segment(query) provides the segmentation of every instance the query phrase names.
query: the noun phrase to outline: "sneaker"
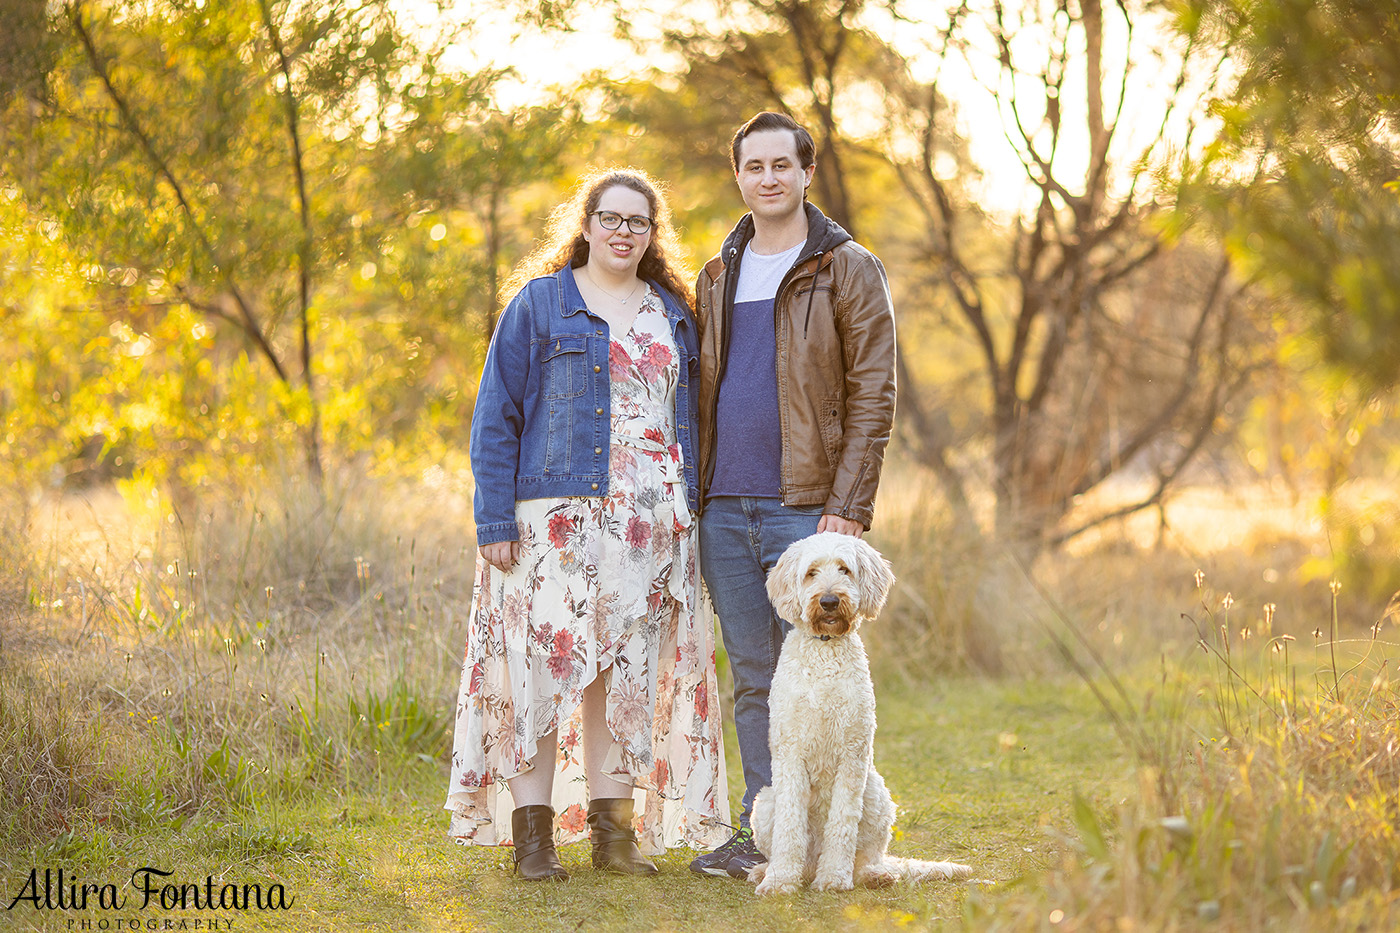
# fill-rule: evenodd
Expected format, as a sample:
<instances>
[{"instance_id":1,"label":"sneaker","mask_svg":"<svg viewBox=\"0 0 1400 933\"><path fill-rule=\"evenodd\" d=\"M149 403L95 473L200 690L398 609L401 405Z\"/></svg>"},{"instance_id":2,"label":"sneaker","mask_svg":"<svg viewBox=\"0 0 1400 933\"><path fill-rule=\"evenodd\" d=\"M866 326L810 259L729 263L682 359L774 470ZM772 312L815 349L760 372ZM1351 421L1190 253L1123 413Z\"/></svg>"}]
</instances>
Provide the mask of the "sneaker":
<instances>
[{"instance_id":1,"label":"sneaker","mask_svg":"<svg viewBox=\"0 0 1400 933\"><path fill-rule=\"evenodd\" d=\"M767 858L758 851L750 839L743 851L736 851L729 861L727 871L730 877L747 881L751 868L767 863Z\"/></svg>"},{"instance_id":2,"label":"sneaker","mask_svg":"<svg viewBox=\"0 0 1400 933\"><path fill-rule=\"evenodd\" d=\"M748 869L767 860L756 850L750 828L746 826L740 826L729 840L714 850L702 854L691 862L690 870L698 874L747 879Z\"/></svg>"}]
</instances>

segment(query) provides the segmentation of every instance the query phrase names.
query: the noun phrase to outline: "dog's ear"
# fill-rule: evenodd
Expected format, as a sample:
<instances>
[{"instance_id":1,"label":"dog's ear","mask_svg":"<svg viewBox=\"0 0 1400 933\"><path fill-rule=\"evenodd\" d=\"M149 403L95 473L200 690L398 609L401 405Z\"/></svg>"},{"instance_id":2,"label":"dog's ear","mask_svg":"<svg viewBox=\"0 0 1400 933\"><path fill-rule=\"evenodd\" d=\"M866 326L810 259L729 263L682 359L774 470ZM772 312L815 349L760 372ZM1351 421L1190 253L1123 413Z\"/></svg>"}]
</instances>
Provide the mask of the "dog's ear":
<instances>
[{"instance_id":1,"label":"dog's ear","mask_svg":"<svg viewBox=\"0 0 1400 933\"><path fill-rule=\"evenodd\" d=\"M875 617L884 606L890 589L894 581L894 575L890 563L872 546L861 539L857 539L856 555L859 573L858 578L860 598L860 611L869 617Z\"/></svg>"},{"instance_id":2,"label":"dog's ear","mask_svg":"<svg viewBox=\"0 0 1400 933\"><path fill-rule=\"evenodd\" d=\"M798 542L788 547L768 575L766 582L766 588L769 600L777 614L789 623L796 624L800 619L802 611L798 597L799 582L797 573L801 548Z\"/></svg>"}]
</instances>

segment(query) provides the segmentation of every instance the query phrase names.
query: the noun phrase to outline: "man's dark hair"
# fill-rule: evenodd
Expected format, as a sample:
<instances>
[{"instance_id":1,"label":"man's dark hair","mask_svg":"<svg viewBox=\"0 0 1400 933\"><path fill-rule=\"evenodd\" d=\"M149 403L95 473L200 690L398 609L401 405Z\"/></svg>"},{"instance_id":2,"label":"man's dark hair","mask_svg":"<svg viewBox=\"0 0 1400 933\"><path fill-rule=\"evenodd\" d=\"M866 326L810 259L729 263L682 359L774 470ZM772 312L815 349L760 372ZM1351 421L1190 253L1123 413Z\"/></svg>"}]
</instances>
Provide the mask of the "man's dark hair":
<instances>
[{"instance_id":1,"label":"man's dark hair","mask_svg":"<svg viewBox=\"0 0 1400 933\"><path fill-rule=\"evenodd\" d=\"M738 173L740 144L750 133L768 130L788 130L794 133L798 159L801 168L806 169L815 163L815 146L813 138L807 130L789 116L775 112L763 111L754 116L737 130L731 142L731 163L734 171Z\"/></svg>"}]
</instances>

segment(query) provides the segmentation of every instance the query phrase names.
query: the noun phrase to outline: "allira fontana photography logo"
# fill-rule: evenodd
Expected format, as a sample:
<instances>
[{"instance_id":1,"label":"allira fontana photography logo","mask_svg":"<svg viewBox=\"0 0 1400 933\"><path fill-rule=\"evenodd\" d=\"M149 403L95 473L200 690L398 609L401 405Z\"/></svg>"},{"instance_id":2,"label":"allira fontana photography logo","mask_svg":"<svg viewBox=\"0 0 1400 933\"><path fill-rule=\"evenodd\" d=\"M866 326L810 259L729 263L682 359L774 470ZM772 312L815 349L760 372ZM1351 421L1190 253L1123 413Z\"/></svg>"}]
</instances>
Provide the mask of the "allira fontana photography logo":
<instances>
[{"instance_id":1,"label":"allira fontana photography logo","mask_svg":"<svg viewBox=\"0 0 1400 933\"><path fill-rule=\"evenodd\" d=\"M224 882L208 875L201 881L175 880L172 872L146 866L135 870L125 884L85 880L60 868L33 868L18 891L9 902L7 910L21 909L26 905L35 910L71 911L98 910L224 911L289 910L297 898L288 895L282 884Z\"/></svg>"}]
</instances>

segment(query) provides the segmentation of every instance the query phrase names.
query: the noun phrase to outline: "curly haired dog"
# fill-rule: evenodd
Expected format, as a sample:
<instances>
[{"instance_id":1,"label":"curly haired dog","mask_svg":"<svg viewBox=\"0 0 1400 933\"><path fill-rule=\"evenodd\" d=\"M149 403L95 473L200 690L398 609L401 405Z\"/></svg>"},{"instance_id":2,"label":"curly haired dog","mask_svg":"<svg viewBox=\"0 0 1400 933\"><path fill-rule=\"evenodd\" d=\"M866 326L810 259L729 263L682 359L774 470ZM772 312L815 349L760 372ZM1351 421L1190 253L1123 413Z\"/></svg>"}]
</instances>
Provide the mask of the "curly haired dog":
<instances>
[{"instance_id":1,"label":"curly haired dog","mask_svg":"<svg viewBox=\"0 0 1400 933\"><path fill-rule=\"evenodd\" d=\"M773 784L758 793L751 818L756 846L769 860L749 873L760 895L795 892L804 881L819 890L851 890L855 884L878 888L895 882L966 878L972 873L968 865L891 857L886 853L897 808L873 763L876 703L865 650L857 629L881 610L894 579L890 566L872 546L857 538L827 531L799 540L786 550L767 579L767 593L777 613L794 624L783 645L770 693L770 740Z\"/></svg>"}]
</instances>

